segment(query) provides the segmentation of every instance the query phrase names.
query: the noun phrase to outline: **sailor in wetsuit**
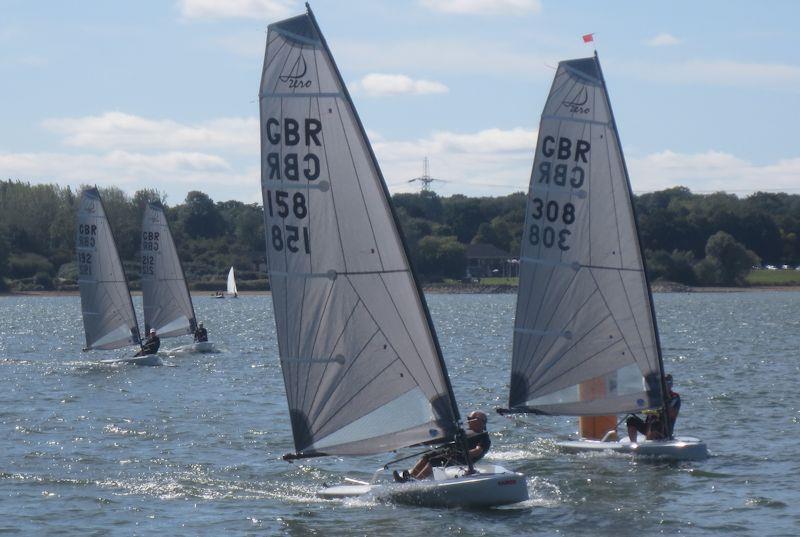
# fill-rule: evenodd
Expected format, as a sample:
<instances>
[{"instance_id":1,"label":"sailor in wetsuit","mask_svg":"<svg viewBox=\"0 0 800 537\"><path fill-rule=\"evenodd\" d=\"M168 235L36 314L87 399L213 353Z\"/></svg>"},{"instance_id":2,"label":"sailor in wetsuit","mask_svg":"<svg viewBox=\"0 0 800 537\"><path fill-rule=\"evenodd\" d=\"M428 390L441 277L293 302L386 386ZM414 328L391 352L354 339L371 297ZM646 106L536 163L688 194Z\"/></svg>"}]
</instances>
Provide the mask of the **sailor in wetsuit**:
<instances>
[{"instance_id":1,"label":"sailor in wetsuit","mask_svg":"<svg viewBox=\"0 0 800 537\"><path fill-rule=\"evenodd\" d=\"M151 328L149 331L149 335L147 339L142 346L141 350L137 352L135 356L140 356L151 355L156 354L160 346L160 338L158 337L155 329Z\"/></svg>"},{"instance_id":2,"label":"sailor in wetsuit","mask_svg":"<svg viewBox=\"0 0 800 537\"><path fill-rule=\"evenodd\" d=\"M207 331L204 327L203 322L199 322L197 328L194 333L194 342L208 342L208 335Z\"/></svg>"},{"instance_id":3,"label":"sailor in wetsuit","mask_svg":"<svg viewBox=\"0 0 800 537\"><path fill-rule=\"evenodd\" d=\"M673 435L674 427L681 405L680 395L672 390L673 382L672 374L669 374L664 377L668 392L666 405L668 417L665 424L663 418L663 410L650 411L644 421L637 416L630 416L626 421L628 431L628 435L631 442L636 442L637 437L637 433L641 433L649 440L658 440L671 439Z\"/></svg>"},{"instance_id":4,"label":"sailor in wetsuit","mask_svg":"<svg viewBox=\"0 0 800 537\"><path fill-rule=\"evenodd\" d=\"M411 471L393 472L394 479L399 482L404 482L411 478L418 479L424 479L432 475L434 466L463 465L467 464L463 454L452 446L448 446L425 455L417 463ZM473 463L483 458L491 446L491 441L486 427L487 415L480 411L473 411L468 415L467 422L469 430L466 440L469 457Z\"/></svg>"}]
</instances>

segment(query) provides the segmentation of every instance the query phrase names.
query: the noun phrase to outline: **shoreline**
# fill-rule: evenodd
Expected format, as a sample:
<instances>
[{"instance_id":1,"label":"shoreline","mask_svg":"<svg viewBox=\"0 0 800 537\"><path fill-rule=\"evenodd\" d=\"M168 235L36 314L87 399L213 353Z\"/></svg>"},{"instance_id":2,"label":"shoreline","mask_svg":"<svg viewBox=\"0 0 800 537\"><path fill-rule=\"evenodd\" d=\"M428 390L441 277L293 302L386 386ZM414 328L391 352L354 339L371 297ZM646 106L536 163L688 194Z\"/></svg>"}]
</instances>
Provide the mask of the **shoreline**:
<instances>
[{"instance_id":1,"label":"shoreline","mask_svg":"<svg viewBox=\"0 0 800 537\"><path fill-rule=\"evenodd\" d=\"M725 293L770 291L775 292L800 292L800 285L787 285L735 287L693 287L671 283L658 282L652 285L653 294L670 293ZM423 292L433 294L513 294L517 292L517 286L511 285L491 285L469 284L460 285L440 284L422 285ZM54 291L38 291L0 292L0 298L7 297L22 297L26 296L45 297L79 296L79 291ZM264 290L239 291L239 296L249 296L270 295L272 291ZM191 297L214 297L213 293L206 291L190 291ZM141 291L133 291L131 296L141 296Z\"/></svg>"}]
</instances>

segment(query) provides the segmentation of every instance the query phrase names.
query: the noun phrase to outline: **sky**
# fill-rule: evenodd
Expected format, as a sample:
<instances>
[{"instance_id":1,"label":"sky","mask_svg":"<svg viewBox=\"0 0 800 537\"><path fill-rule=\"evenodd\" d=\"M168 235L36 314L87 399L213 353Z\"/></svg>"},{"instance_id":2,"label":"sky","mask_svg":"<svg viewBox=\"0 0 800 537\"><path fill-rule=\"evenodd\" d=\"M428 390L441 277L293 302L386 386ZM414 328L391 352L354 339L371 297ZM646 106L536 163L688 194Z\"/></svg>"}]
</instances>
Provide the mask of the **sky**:
<instances>
[{"instance_id":1,"label":"sky","mask_svg":"<svg viewBox=\"0 0 800 537\"><path fill-rule=\"evenodd\" d=\"M314 0L311 6L351 93L391 192L418 191L423 159L428 156L434 190L441 195L497 196L527 190L541 111L559 60L590 56L597 47L635 192L647 192L680 185L697 192L725 191L743 195L759 190L800 193L800 148L794 128L800 118L800 58L796 27L800 1L693 0L600 2L596 0ZM0 178L77 187L84 184L119 187L131 194L140 188L156 188L167 195L167 204L181 203L191 189L205 191L216 201L260 202L258 93L268 23L304 12L304 3L291 0L0 0ZM596 40L589 46L580 36L592 32Z\"/></svg>"}]
</instances>

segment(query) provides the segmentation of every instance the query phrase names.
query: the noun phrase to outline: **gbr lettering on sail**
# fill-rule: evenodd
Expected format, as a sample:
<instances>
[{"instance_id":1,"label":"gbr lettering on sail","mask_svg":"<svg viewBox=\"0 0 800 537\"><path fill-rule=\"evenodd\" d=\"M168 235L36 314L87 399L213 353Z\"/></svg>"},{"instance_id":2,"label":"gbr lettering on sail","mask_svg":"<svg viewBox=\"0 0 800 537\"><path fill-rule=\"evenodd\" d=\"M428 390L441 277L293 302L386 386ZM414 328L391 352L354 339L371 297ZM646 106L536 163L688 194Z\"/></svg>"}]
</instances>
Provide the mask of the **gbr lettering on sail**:
<instances>
[{"instance_id":1,"label":"gbr lettering on sail","mask_svg":"<svg viewBox=\"0 0 800 537\"><path fill-rule=\"evenodd\" d=\"M580 190L584 184L586 176L585 165L589 164L589 156L591 148L590 142L579 138L574 140L568 137L545 135L540 148L540 161L534 173L534 185L553 186L568 189ZM575 205L570 201L560 203L554 199L545 199L535 195L530 204L532 222L528 230L528 240L532 246L541 246L545 248L557 248L562 251L570 250L570 239L575 218ZM533 192L538 192L534 186ZM543 191L548 192L546 187Z\"/></svg>"},{"instance_id":2,"label":"gbr lettering on sail","mask_svg":"<svg viewBox=\"0 0 800 537\"><path fill-rule=\"evenodd\" d=\"M320 175L320 161L318 156L312 152L311 147L321 147L322 122L317 119L311 118L296 119L289 117L278 118L269 117L264 124L264 134L269 145L282 151L268 151L265 157L266 179L275 182L276 188L265 188L264 193L267 213L271 221L278 217L283 225L273 223L267 231L269 243L276 252L298 253L311 254L311 240L308 223L308 205L305 193L291 188L279 188L282 182L316 181Z\"/></svg>"}]
</instances>

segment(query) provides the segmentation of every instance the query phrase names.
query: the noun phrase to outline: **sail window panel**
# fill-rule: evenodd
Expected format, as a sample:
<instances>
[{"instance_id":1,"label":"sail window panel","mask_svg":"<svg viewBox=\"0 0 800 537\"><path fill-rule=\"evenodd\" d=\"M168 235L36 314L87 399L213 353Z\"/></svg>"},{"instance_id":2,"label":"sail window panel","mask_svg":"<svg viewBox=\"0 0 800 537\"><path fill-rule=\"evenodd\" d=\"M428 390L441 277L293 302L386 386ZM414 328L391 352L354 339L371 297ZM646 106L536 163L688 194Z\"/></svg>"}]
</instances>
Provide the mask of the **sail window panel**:
<instances>
[{"instance_id":1,"label":"sail window panel","mask_svg":"<svg viewBox=\"0 0 800 537\"><path fill-rule=\"evenodd\" d=\"M637 272L602 270L592 270L592 274L598 284L599 289L621 333L631 350L634 359L639 366L643 376L659 372L657 343L649 307L649 300L643 273Z\"/></svg>"},{"instance_id":2,"label":"sail window panel","mask_svg":"<svg viewBox=\"0 0 800 537\"><path fill-rule=\"evenodd\" d=\"M191 334L190 325L190 319L183 315L181 315L160 328L156 327L159 337L168 337Z\"/></svg>"},{"instance_id":3,"label":"sail window panel","mask_svg":"<svg viewBox=\"0 0 800 537\"><path fill-rule=\"evenodd\" d=\"M528 406L546 414L560 415L601 416L613 414L634 413L642 411L652 407L647 404L647 393L642 391L634 393L620 395L599 400L563 402L533 402Z\"/></svg>"},{"instance_id":4,"label":"sail window panel","mask_svg":"<svg viewBox=\"0 0 800 537\"><path fill-rule=\"evenodd\" d=\"M598 403L603 400L617 399L623 396L640 396L644 391L644 380L636 364L627 364L618 369L588 380L602 379L604 385L603 396L590 398L581 393L580 387L581 382L576 383L542 396L534 397L530 400L525 402L526 405L538 408L544 405L557 405L581 402L590 403ZM642 407L643 403L633 408ZM628 397L622 398L629 401Z\"/></svg>"},{"instance_id":5,"label":"sail window panel","mask_svg":"<svg viewBox=\"0 0 800 537\"><path fill-rule=\"evenodd\" d=\"M114 349L135 343L132 339L130 331L127 326L121 326L112 327L111 332L103 333L103 327L99 328L97 333L101 334L91 345L91 349L107 350Z\"/></svg>"},{"instance_id":6,"label":"sail window panel","mask_svg":"<svg viewBox=\"0 0 800 537\"><path fill-rule=\"evenodd\" d=\"M379 407L368 414L315 442L313 448L320 451L331 451L336 445L356 442L376 437L389 436L395 432L413 428L430 423L433 419L427 399L419 388L414 388L407 392ZM381 451L393 449L389 443L380 447Z\"/></svg>"}]
</instances>

